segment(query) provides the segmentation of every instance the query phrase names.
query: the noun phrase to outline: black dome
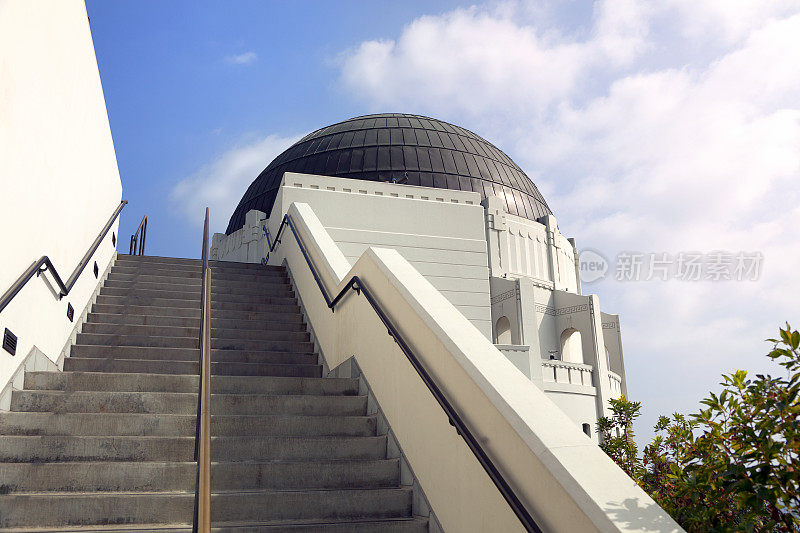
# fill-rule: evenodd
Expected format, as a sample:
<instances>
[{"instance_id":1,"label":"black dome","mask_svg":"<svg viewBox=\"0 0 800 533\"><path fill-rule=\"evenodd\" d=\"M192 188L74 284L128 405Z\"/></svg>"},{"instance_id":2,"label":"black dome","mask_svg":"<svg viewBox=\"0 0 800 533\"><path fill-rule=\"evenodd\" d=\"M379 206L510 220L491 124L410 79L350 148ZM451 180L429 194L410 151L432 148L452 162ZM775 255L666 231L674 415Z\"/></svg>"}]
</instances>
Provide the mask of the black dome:
<instances>
[{"instance_id":1,"label":"black dome","mask_svg":"<svg viewBox=\"0 0 800 533\"><path fill-rule=\"evenodd\" d=\"M424 116L401 114L379 114L353 118L318 130L304 137L273 160L250 185L230 219L226 232L230 234L243 227L246 213L253 208L270 214L283 174L293 172L378 181L396 180L404 184L478 192L481 196L494 195L504 200L510 213L533 220L552 213L537 187L507 155L490 143L466 129Z\"/></svg>"}]
</instances>

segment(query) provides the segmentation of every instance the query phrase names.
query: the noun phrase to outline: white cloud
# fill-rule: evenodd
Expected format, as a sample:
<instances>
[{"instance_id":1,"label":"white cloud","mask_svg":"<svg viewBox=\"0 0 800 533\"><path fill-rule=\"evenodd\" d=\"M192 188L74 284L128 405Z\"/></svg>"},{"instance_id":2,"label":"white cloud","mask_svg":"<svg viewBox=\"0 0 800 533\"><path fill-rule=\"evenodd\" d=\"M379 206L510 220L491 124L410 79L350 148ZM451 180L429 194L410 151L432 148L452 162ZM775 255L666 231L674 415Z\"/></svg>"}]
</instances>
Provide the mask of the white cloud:
<instances>
[{"instance_id":1,"label":"white cloud","mask_svg":"<svg viewBox=\"0 0 800 533\"><path fill-rule=\"evenodd\" d=\"M768 2L673 0L658 4L613 0L596 2L588 26L576 30L557 27L547 5L507 2L500 6L479 6L414 20L398 35L364 42L341 55L342 86L375 109L412 110L458 122L503 146L538 184L566 232L577 237L578 244L605 252L612 260L619 251L665 252L726 250L763 252L764 268L761 281L748 283L604 282L584 288L600 294L604 309L622 314L629 391L647 406L641 432L646 435L657 414L698 407L697 400L718 383L719 374L737 368L768 369L765 342L784 320L800 322L792 295L800 293L800 150L800 6L795 2Z\"/></svg>"},{"instance_id":2,"label":"white cloud","mask_svg":"<svg viewBox=\"0 0 800 533\"><path fill-rule=\"evenodd\" d=\"M224 231L229 218L248 186L271 161L300 138L300 136L288 137L270 135L254 142L238 145L221 154L189 176L183 179L173 187L170 197L175 208L182 213L194 224L202 225L204 208L209 206L214 231Z\"/></svg>"},{"instance_id":3,"label":"white cloud","mask_svg":"<svg viewBox=\"0 0 800 533\"><path fill-rule=\"evenodd\" d=\"M256 53L252 51L249 51L244 53L236 55L227 56L225 59L228 63L243 65L248 65L253 63L257 61L258 57Z\"/></svg>"}]
</instances>

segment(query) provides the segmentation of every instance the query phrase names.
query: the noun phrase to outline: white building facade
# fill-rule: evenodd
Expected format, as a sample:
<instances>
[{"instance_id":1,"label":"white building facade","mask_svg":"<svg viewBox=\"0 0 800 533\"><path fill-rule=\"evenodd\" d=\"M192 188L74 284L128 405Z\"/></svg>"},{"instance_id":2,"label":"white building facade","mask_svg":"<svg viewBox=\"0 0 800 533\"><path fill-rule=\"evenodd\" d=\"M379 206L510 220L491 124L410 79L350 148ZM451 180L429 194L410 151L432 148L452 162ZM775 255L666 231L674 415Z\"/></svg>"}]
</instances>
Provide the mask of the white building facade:
<instances>
[{"instance_id":1,"label":"white building facade","mask_svg":"<svg viewBox=\"0 0 800 533\"><path fill-rule=\"evenodd\" d=\"M499 197L484 198L473 192L288 172L284 174L270 214L255 209L247 212L243 226L229 235L215 234L212 242L211 259L256 263L267 259L269 246L291 204L308 204L351 265L369 247L395 249L528 378L546 393L587 435L597 439L595 428L598 417L608 414L608 399L627 393L618 316L601 312L597 295L582 295L575 241L560 234L555 216L547 215L536 221L508 213Z\"/></svg>"}]
</instances>

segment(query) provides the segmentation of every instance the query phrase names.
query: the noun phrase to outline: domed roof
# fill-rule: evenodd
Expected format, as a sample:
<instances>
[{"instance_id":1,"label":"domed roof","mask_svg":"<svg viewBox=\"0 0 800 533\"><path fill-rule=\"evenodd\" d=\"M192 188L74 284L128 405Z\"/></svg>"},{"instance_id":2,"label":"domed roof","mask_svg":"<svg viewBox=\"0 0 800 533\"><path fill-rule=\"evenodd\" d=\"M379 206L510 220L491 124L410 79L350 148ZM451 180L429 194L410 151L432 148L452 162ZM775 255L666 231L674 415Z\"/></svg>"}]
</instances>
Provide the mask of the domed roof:
<instances>
[{"instance_id":1,"label":"domed roof","mask_svg":"<svg viewBox=\"0 0 800 533\"><path fill-rule=\"evenodd\" d=\"M510 213L533 220L552 213L545 200L533 182L507 155L490 143L468 130L442 121L423 116L403 114L377 114L353 118L318 130L304 137L273 160L249 186L230 219L226 232L230 234L243 227L246 213L253 208L270 214L283 174L293 172L376 181L395 181L403 184L478 192L482 198L493 195L503 199Z\"/></svg>"}]
</instances>

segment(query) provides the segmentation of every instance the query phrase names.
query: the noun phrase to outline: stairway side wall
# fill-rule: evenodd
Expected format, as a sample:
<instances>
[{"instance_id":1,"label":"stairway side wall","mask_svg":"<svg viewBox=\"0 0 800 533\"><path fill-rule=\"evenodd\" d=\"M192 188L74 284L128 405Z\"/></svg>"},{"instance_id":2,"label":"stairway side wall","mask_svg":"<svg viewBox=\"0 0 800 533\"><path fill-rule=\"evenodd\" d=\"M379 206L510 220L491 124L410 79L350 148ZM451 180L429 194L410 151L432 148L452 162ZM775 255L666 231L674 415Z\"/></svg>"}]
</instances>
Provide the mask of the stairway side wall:
<instances>
[{"instance_id":1,"label":"stairway side wall","mask_svg":"<svg viewBox=\"0 0 800 533\"><path fill-rule=\"evenodd\" d=\"M60 2L3 2L0 7L0 145L0 292L5 292L26 269L43 255L48 255L65 282L121 200L121 184L86 10L82 0ZM100 277L114 257L111 233L119 234L115 224L68 296L58 301L56 285L49 273L32 279L0 314L0 336L6 327L18 337L16 355L0 349L0 389L4 388L34 347L50 361L56 363L80 316L101 281L93 276L93 261L97 261ZM67 318L67 304L74 308L73 322Z\"/></svg>"},{"instance_id":2,"label":"stairway side wall","mask_svg":"<svg viewBox=\"0 0 800 533\"><path fill-rule=\"evenodd\" d=\"M545 531L680 531L680 527L603 453L547 396L519 371L399 253L391 249L369 248L351 267L308 204L293 204L289 211L325 286L334 294L354 274L360 277L465 420ZM363 296L350 292L333 313L328 309L293 237L289 233L272 260L289 267L327 362L332 369L353 356L361 369L445 531L521 531L520 523L397 345Z\"/></svg>"}]
</instances>

